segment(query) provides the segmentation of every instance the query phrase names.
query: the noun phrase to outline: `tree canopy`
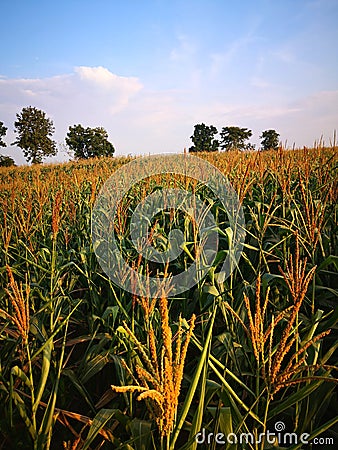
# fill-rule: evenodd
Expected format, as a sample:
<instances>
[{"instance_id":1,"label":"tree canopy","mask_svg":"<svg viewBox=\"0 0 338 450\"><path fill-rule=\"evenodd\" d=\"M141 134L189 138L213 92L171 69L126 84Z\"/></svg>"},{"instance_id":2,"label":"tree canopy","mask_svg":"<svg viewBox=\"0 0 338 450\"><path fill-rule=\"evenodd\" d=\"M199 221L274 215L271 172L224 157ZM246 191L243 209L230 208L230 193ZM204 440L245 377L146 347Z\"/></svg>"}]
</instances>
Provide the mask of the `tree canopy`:
<instances>
[{"instance_id":1,"label":"tree canopy","mask_svg":"<svg viewBox=\"0 0 338 450\"><path fill-rule=\"evenodd\" d=\"M86 159L94 157L107 156L111 156L114 154L115 150L114 146L108 140L108 135L105 129L101 127L91 128L89 127L85 128L78 124L79 125L70 126L66 138L66 142L71 151L73 151L76 159Z\"/></svg>"},{"instance_id":2,"label":"tree canopy","mask_svg":"<svg viewBox=\"0 0 338 450\"><path fill-rule=\"evenodd\" d=\"M221 140L220 145L222 149L227 151L232 150L245 150L250 149L253 147L245 141L249 140L252 135L252 131L247 128L242 128L234 126L230 126L228 127L223 127L221 133L220 132Z\"/></svg>"},{"instance_id":3,"label":"tree canopy","mask_svg":"<svg viewBox=\"0 0 338 450\"><path fill-rule=\"evenodd\" d=\"M0 167L6 167L15 166L15 161L10 156L4 155L0 155Z\"/></svg>"},{"instance_id":4,"label":"tree canopy","mask_svg":"<svg viewBox=\"0 0 338 450\"><path fill-rule=\"evenodd\" d=\"M202 123L195 125L194 130L194 134L190 137L193 142L193 146L189 148L189 152L203 152L201 151L209 152L218 151L219 143L218 139L214 139L214 137L218 132L215 126L208 126Z\"/></svg>"},{"instance_id":5,"label":"tree canopy","mask_svg":"<svg viewBox=\"0 0 338 450\"><path fill-rule=\"evenodd\" d=\"M1 120L0 122L0 147L6 147L6 143L3 141L3 137L5 136L7 131L7 127L5 127L3 122Z\"/></svg>"},{"instance_id":6,"label":"tree canopy","mask_svg":"<svg viewBox=\"0 0 338 450\"><path fill-rule=\"evenodd\" d=\"M18 145L23 151L25 157L28 162L37 163L41 163L43 159L48 156L55 156L57 152L56 143L51 138L54 132L54 128L52 120L46 117L45 112L31 106L22 109L21 113L16 115L17 119L14 124L15 128L14 130L18 135L17 140L11 145Z\"/></svg>"},{"instance_id":7,"label":"tree canopy","mask_svg":"<svg viewBox=\"0 0 338 450\"><path fill-rule=\"evenodd\" d=\"M262 135L260 136L261 142L262 150L267 150L272 149L277 150L279 146L279 136L280 136L275 130L271 129L262 132Z\"/></svg>"}]
</instances>

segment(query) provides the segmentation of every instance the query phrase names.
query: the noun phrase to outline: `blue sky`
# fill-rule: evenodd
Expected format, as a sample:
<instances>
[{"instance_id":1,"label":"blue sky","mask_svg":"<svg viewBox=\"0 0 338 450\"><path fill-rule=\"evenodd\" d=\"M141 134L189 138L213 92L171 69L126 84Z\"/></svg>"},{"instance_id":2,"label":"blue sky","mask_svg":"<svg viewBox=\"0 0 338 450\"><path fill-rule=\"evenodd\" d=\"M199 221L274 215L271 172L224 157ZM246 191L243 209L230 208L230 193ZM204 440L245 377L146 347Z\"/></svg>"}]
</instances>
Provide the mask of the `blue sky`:
<instances>
[{"instance_id":1,"label":"blue sky","mask_svg":"<svg viewBox=\"0 0 338 450\"><path fill-rule=\"evenodd\" d=\"M338 125L338 0L259 0L255 1L197 0L136 0L58 1L14 1L2 3L0 34L2 49L0 65L0 119L9 129L6 141L9 145L14 140L13 127L15 116L23 107L31 105L42 109L53 119L56 130L54 137L61 151L69 125L80 123L84 126L105 126L118 154L139 154L169 152L180 152L191 145L190 137L195 124L203 122L220 128L231 125L247 127L253 130L252 142L259 145L259 136L264 129L275 128L287 145L310 146L322 136L328 143ZM12 155L19 164L24 162L21 151L9 146L0 152ZM61 152L56 159L63 160L66 155Z\"/></svg>"}]
</instances>

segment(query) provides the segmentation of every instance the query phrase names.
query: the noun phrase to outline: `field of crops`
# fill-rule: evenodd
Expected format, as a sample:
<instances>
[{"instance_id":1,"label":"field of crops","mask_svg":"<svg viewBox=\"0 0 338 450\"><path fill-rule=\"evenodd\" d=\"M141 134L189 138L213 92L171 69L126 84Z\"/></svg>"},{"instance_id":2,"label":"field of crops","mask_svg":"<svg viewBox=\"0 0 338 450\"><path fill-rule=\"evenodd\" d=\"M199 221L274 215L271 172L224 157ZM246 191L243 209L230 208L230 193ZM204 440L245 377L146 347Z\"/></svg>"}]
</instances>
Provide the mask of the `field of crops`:
<instances>
[{"instance_id":1,"label":"field of crops","mask_svg":"<svg viewBox=\"0 0 338 450\"><path fill-rule=\"evenodd\" d=\"M338 205L337 148L304 149L255 152L232 152L200 155L226 175L237 193L244 212L246 234L244 248L238 263L227 279L221 279L220 269L232 245L227 213L209 191L193 179L180 176L154 176L135 185L119 205L114 223L115 232L124 244L124 258L139 273L155 273L155 269L133 249L130 234L130 216L142 199L163 185L183 188L210 204L210 211L218 220L220 238L218 252L207 275L194 286L174 297L164 289L156 296L134 294L113 282L101 268L94 252L91 234L91 216L99 190L116 169L132 160L127 158L107 158L64 164L0 169L0 449L102 449L151 450L226 449L311 448L309 442L322 444L319 448L338 448L337 386L338 256ZM167 245L169 233L176 228L182 229L188 243L173 264L159 266L162 279L186 270L196 256L197 231L195 221L167 207L150 222L152 244L160 250Z\"/></svg>"}]
</instances>

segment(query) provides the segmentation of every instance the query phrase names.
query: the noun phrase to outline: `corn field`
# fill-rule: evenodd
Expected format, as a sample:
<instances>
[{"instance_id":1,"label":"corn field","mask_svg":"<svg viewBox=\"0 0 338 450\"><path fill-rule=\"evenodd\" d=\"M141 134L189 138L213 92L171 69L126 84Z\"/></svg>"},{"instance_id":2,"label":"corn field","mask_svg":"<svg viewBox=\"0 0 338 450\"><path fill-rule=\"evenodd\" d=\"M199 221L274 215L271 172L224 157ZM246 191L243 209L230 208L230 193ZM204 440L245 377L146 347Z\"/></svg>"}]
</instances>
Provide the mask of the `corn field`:
<instances>
[{"instance_id":1,"label":"corn field","mask_svg":"<svg viewBox=\"0 0 338 450\"><path fill-rule=\"evenodd\" d=\"M338 205L337 148L316 148L310 149L199 154L227 176L242 205L246 227L246 239L239 263L225 281L217 276L229 247L227 214L208 191L194 180L175 176L154 176L136 185L120 204L114 227L125 243L125 256L130 266L143 273L153 270L132 248L130 237L130 214L145 197L162 185L181 186L210 201L210 210L220 225L219 250L207 275L192 288L174 297L164 291L156 297L133 295L115 284L101 268L94 253L91 235L91 217L96 198L106 180L132 158L106 158L62 164L0 169L0 240L0 449L119 449L132 450L245 449L262 450L270 448L309 449L316 438L325 438L329 449L338 445L337 383L338 259ZM196 231L194 222L170 209L156 215L151 225L152 242L159 248L165 245L169 232L179 226L191 239L172 267L163 267L163 277L186 270L196 254ZM295 439L305 433L308 439L305 443Z\"/></svg>"}]
</instances>

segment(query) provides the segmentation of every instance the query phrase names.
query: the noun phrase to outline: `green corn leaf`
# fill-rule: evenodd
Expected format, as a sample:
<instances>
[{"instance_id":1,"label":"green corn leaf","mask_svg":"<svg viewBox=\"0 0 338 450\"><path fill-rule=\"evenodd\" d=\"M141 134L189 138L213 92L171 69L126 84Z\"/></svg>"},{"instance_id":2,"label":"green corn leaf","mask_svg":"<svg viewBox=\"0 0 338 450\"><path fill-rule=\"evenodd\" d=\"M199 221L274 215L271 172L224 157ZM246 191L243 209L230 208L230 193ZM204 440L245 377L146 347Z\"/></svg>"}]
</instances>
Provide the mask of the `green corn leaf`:
<instances>
[{"instance_id":1,"label":"green corn leaf","mask_svg":"<svg viewBox=\"0 0 338 450\"><path fill-rule=\"evenodd\" d=\"M44 391L48 377L49 371L50 370L51 356L53 348L53 341L47 341L44 345L43 352L41 372L40 380L38 389L35 397L35 401L32 407L33 414L35 414Z\"/></svg>"},{"instance_id":2,"label":"green corn leaf","mask_svg":"<svg viewBox=\"0 0 338 450\"><path fill-rule=\"evenodd\" d=\"M135 418L129 422L128 427L130 428L133 438L133 444L136 450L149 450L152 436L152 424L150 421L142 420Z\"/></svg>"},{"instance_id":3,"label":"green corn leaf","mask_svg":"<svg viewBox=\"0 0 338 450\"><path fill-rule=\"evenodd\" d=\"M200 380L200 391L198 407L197 407L190 432L189 439L194 438L199 431L201 430L204 411L204 407L206 394L207 376L208 364L208 360L210 353L210 349L211 339L208 346L208 351L205 358L203 370L203 374ZM195 439L191 445L191 450L195 450L197 447L197 443Z\"/></svg>"},{"instance_id":4,"label":"green corn leaf","mask_svg":"<svg viewBox=\"0 0 338 450\"><path fill-rule=\"evenodd\" d=\"M11 370L11 375L16 377L20 378L23 383L29 388L32 389L33 387L30 380L24 372L18 366L14 366Z\"/></svg>"},{"instance_id":5,"label":"green corn leaf","mask_svg":"<svg viewBox=\"0 0 338 450\"><path fill-rule=\"evenodd\" d=\"M98 374L110 361L109 354L109 352L105 352L96 356L90 360L86 362L82 370L82 374L80 377L80 381L84 384L90 379L94 376Z\"/></svg>"},{"instance_id":6,"label":"green corn leaf","mask_svg":"<svg viewBox=\"0 0 338 450\"><path fill-rule=\"evenodd\" d=\"M213 327L217 309L217 305L214 305L214 309L210 321L209 329L207 335L206 340L204 344L203 350L201 355L194 375L192 380L184 402L181 414L173 432L172 437L170 443L170 450L174 450L176 441L181 430L192 403L193 398L196 391L201 373L208 354L208 350L210 341L211 340Z\"/></svg>"},{"instance_id":7,"label":"green corn leaf","mask_svg":"<svg viewBox=\"0 0 338 450\"><path fill-rule=\"evenodd\" d=\"M28 431L34 442L36 441L36 430L33 425L27 413L26 407L24 402L23 400L17 392L13 391L12 391L11 395L15 405L22 419L26 426Z\"/></svg>"},{"instance_id":8,"label":"green corn leaf","mask_svg":"<svg viewBox=\"0 0 338 450\"><path fill-rule=\"evenodd\" d=\"M91 425L86 439L83 446L83 450L87 450L93 442L98 435L99 433L105 426L114 416L117 410L113 409L101 409L96 415L93 420Z\"/></svg>"}]
</instances>

